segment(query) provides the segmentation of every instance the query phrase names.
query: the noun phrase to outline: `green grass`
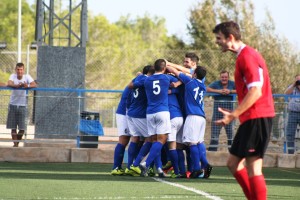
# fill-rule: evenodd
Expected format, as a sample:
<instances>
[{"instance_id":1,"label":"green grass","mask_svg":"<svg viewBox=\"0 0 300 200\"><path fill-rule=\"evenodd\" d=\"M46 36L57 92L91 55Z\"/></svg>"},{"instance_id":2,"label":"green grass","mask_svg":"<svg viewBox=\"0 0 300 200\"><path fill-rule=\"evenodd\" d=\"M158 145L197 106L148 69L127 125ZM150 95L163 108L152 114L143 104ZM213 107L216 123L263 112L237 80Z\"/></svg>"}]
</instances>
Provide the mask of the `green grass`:
<instances>
[{"instance_id":1,"label":"green grass","mask_svg":"<svg viewBox=\"0 0 300 200\"><path fill-rule=\"evenodd\" d=\"M2 162L0 165L0 199L103 199L207 199L206 197L191 191L160 182L148 177L144 177L110 176L111 165L103 164L97 164L55 163L12 163ZM240 199L244 199L242 191L231 175L225 167L214 167L211 178L207 179L175 179L167 178L162 180L173 183L213 195L225 200ZM264 173L266 178L268 190L268 199L299 199L300 195L300 169L264 168Z\"/></svg>"}]
</instances>

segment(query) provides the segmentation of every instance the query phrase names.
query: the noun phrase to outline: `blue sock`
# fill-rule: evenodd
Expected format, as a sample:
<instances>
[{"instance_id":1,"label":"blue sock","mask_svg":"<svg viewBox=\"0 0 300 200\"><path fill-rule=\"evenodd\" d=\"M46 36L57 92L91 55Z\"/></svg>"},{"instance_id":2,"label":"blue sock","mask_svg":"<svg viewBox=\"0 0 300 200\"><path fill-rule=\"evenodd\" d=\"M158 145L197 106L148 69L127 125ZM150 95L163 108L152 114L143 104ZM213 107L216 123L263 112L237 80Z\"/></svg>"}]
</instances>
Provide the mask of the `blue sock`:
<instances>
[{"instance_id":1,"label":"blue sock","mask_svg":"<svg viewBox=\"0 0 300 200\"><path fill-rule=\"evenodd\" d=\"M159 172L158 169L162 170L162 163L161 154L158 154L154 160L155 165L158 172ZM154 162L152 162L149 167L151 167L151 164Z\"/></svg>"},{"instance_id":2,"label":"blue sock","mask_svg":"<svg viewBox=\"0 0 300 200\"><path fill-rule=\"evenodd\" d=\"M133 162L137 147L138 144L133 142L130 142L130 144L128 148L128 159L127 168L129 169Z\"/></svg>"},{"instance_id":3,"label":"blue sock","mask_svg":"<svg viewBox=\"0 0 300 200\"><path fill-rule=\"evenodd\" d=\"M140 163L143 159L149 152L152 145L152 143L150 142L146 142L141 148L133 164L135 166L139 166Z\"/></svg>"},{"instance_id":4,"label":"blue sock","mask_svg":"<svg viewBox=\"0 0 300 200\"><path fill-rule=\"evenodd\" d=\"M184 150L186 150L186 155L187 167L188 171L192 172L193 170L193 166L190 153L190 148L188 147Z\"/></svg>"},{"instance_id":5,"label":"blue sock","mask_svg":"<svg viewBox=\"0 0 300 200\"><path fill-rule=\"evenodd\" d=\"M168 154L168 148L167 143L163 145L161 152L161 156L162 164L165 165L167 165L165 164L169 161Z\"/></svg>"},{"instance_id":6,"label":"blue sock","mask_svg":"<svg viewBox=\"0 0 300 200\"><path fill-rule=\"evenodd\" d=\"M197 145L191 145L190 148L190 153L193 166L193 170L196 171L200 170L200 159L199 150Z\"/></svg>"},{"instance_id":7,"label":"blue sock","mask_svg":"<svg viewBox=\"0 0 300 200\"><path fill-rule=\"evenodd\" d=\"M175 174L179 174L179 170L178 167L179 169L178 162L178 155L176 149L172 149L170 150L169 151L170 159L172 163L173 169Z\"/></svg>"},{"instance_id":8,"label":"blue sock","mask_svg":"<svg viewBox=\"0 0 300 200\"><path fill-rule=\"evenodd\" d=\"M136 152L135 150L134 156L134 160L135 160L139 153L144 143L143 141L141 144L141 140L137 145Z\"/></svg>"},{"instance_id":9,"label":"blue sock","mask_svg":"<svg viewBox=\"0 0 300 200\"><path fill-rule=\"evenodd\" d=\"M205 169L207 167L208 163L206 156L206 148L204 143L203 142L197 145L199 150L200 157L201 169Z\"/></svg>"},{"instance_id":10,"label":"blue sock","mask_svg":"<svg viewBox=\"0 0 300 200\"><path fill-rule=\"evenodd\" d=\"M148 169L150 165L159 154L161 154L161 149L163 145L159 142L155 142L153 143L148 156L146 160L146 166Z\"/></svg>"},{"instance_id":11,"label":"blue sock","mask_svg":"<svg viewBox=\"0 0 300 200\"><path fill-rule=\"evenodd\" d=\"M114 162L113 169L116 169L114 168L118 167L120 168L122 164L123 159L125 150L125 146L119 143L118 143L115 148L114 155Z\"/></svg>"},{"instance_id":12,"label":"blue sock","mask_svg":"<svg viewBox=\"0 0 300 200\"><path fill-rule=\"evenodd\" d=\"M154 163L153 161L150 165L150 168L153 168L154 167Z\"/></svg>"},{"instance_id":13,"label":"blue sock","mask_svg":"<svg viewBox=\"0 0 300 200\"><path fill-rule=\"evenodd\" d=\"M178 165L180 174L184 174L186 173L185 164L185 159L184 154L182 149L177 149L178 159Z\"/></svg>"}]
</instances>

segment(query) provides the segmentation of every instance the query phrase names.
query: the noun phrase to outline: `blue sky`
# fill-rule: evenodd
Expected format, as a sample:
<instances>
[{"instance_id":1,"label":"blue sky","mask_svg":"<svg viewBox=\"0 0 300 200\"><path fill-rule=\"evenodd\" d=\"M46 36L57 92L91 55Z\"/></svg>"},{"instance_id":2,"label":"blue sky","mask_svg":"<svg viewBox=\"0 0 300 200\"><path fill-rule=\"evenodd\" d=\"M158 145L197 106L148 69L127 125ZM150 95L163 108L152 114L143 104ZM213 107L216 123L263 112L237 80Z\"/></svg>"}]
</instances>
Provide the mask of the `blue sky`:
<instances>
[{"instance_id":1,"label":"blue sky","mask_svg":"<svg viewBox=\"0 0 300 200\"><path fill-rule=\"evenodd\" d=\"M92 14L104 14L110 22L114 22L118 20L120 16L129 14L133 17L138 16L143 16L146 12L151 16L158 16L166 18L166 24L169 34L175 34L186 41L188 41L186 26L187 26L189 9L194 5L201 0L88 0L88 9L94 13ZM300 40L299 34L300 34L299 22L300 18L300 0L252 0L255 7L255 18L258 23L265 20L265 9L268 8L274 20L276 28L276 34L287 37L299 50ZM26 0L30 3L34 2L36 0ZM67 2L70 0L62 0Z\"/></svg>"}]
</instances>

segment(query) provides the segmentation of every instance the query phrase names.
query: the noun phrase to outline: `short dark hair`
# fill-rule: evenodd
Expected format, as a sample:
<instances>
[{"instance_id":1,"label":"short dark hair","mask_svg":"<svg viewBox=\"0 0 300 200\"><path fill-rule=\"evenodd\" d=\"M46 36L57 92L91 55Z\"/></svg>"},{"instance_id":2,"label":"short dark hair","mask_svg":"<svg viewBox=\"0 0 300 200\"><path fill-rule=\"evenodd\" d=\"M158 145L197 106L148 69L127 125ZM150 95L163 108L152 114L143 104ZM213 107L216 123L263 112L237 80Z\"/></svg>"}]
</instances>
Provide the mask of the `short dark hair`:
<instances>
[{"instance_id":1,"label":"short dark hair","mask_svg":"<svg viewBox=\"0 0 300 200\"><path fill-rule=\"evenodd\" d=\"M22 63L17 63L16 66L16 68L23 67L24 67L24 64Z\"/></svg>"},{"instance_id":2,"label":"short dark hair","mask_svg":"<svg viewBox=\"0 0 300 200\"><path fill-rule=\"evenodd\" d=\"M233 21L227 21L229 22L224 22L217 25L215 27L213 30L213 33L219 33L219 32L223 33L226 38L228 38L230 34L233 35L236 40L241 40L241 35L239 25Z\"/></svg>"},{"instance_id":3,"label":"short dark hair","mask_svg":"<svg viewBox=\"0 0 300 200\"><path fill-rule=\"evenodd\" d=\"M199 58L196 54L192 52L189 52L185 54L185 58L190 58L193 62L198 63L200 59Z\"/></svg>"},{"instance_id":4,"label":"short dark hair","mask_svg":"<svg viewBox=\"0 0 300 200\"><path fill-rule=\"evenodd\" d=\"M144 74L148 74L151 69L152 69L153 72L153 67L151 65L147 65L143 67L143 69L142 73Z\"/></svg>"},{"instance_id":5,"label":"short dark hair","mask_svg":"<svg viewBox=\"0 0 300 200\"><path fill-rule=\"evenodd\" d=\"M196 74L197 79L202 80L206 75L206 68L202 66L197 66L194 73Z\"/></svg>"},{"instance_id":6,"label":"short dark hair","mask_svg":"<svg viewBox=\"0 0 300 200\"><path fill-rule=\"evenodd\" d=\"M229 77L229 72L226 70L222 70L220 73L220 75L226 73L227 73Z\"/></svg>"},{"instance_id":7,"label":"short dark hair","mask_svg":"<svg viewBox=\"0 0 300 200\"><path fill-rule=\"evenodd\" d=\"M166 61L163 59L159 59L157 60L156 60L154 64L154 68L156 72L162 72L166 67Z\"/></svg>"}]
</instances>

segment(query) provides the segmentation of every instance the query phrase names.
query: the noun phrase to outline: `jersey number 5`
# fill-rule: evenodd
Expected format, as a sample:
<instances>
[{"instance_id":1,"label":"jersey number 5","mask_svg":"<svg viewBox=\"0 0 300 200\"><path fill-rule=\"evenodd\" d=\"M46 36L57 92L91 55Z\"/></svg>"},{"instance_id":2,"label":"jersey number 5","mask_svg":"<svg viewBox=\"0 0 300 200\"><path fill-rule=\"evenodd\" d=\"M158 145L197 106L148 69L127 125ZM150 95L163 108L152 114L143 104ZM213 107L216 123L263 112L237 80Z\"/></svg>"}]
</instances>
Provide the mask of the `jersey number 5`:
<instances>
[{"instance_id":1,"label":"jersey number 5","mask_svg":"<svg viewBox=\"0 0 300 200\"><path fill-rule=\"evenodd\" d=\"M156 96L157 95L160 93L161 89L159 84L159 80L155 80L157 81L153 81L153 92Z\"/></svg>"}]
</instances>

